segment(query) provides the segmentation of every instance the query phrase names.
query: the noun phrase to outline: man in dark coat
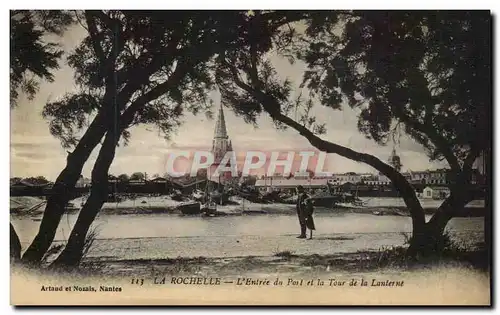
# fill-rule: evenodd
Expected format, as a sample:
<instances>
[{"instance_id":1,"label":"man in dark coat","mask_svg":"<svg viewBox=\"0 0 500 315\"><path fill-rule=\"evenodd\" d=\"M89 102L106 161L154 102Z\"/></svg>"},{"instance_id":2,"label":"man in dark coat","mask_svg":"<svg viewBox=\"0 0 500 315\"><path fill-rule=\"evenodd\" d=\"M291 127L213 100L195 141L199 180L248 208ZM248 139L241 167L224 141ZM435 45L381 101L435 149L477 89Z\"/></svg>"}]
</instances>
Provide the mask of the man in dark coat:
<instances>
[{"instance_id":1,"label":"man in dark coat","mask_svg":"<svg viewBox=\"0 0 500 315\"><path fill-rule=\"evenodd\" d=\"M305 192L303 186L298 185L297 189L297 203L296 208L300 226L301 232L297 238L306 238L306 230L308 226L307 222L309 216L310 208L309 204L311 204L308 196ZM311 238L312 236L312 229L311 231ZM314 230L314 226L311 227L313 227Z\"/></svg>"}]
</instances>

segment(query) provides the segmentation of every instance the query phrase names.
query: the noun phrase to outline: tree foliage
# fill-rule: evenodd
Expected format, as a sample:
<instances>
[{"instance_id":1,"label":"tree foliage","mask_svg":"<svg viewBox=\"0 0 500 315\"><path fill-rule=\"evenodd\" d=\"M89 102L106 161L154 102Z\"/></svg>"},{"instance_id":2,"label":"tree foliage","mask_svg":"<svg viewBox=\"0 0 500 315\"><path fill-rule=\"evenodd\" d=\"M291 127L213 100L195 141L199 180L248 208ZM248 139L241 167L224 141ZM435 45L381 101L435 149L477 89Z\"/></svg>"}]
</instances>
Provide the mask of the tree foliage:
<instances>
[{"instance_id":1,"label":"tree foliage","mask_svg":"<svg viewBox=\"0 0 500 315\"><path fill-rule=\"evenodd\" d=\"M38 176L34 177L30 177L23 179L23 181L34 185L44 185L50 183L44 176Z\"/></svg>"},{"instance_id":2,"label":"tree foliage","mask_svg":"<svg viewBox=\"0 0 500 315\"><path fill-rule=\"evenodd\" d=\"M131 173L130 180L144 180L145 178L145 174L141 172L136 172L132 174Z\"/></svg>"},{"instance_id":3,"label":"tree foliage","mask_svg":"<svg viewBox=\"0 0 500 315\"><path fill-rule=\"evenodd\" d=\"M120 182L128 182L129 180L129 176L126 174L121 174L117 177Z\"/></svg>"},{"instance_id":4,"label":"tree foliage","mask_svg":"<svg viewBox=\"0 0 500 315\"><path fill-rule=\"evenodd\" d=\"M243 36L237 26L249 18L246 11L126 11L108 10L76 12L77 18L87 30L87 36L68 58L69 65L75 70L76 90L45 106L43 116L50 121L50 132L61 141L62 145L69 148L66 166L59 175L53 187L53 193L47 203L38 234L23 256L23 261L37 264L52 242L58 225L64 212L70 191L76 182L85 162L102 139L101 147L92 171L92 188L90 196L80 212L77 222L70 237L71 242L58 259L62 265L73 265L78 263L81 256L82 239L88 230L90 224L105 200L103 193L107 186L109 168L114 158L119 140L129 140L129 127L140 124L154 125L168 138L182 122L183 114L186 110L196 113L210 108L208 93L214 86L214 79L211 71L215 56L222 54L229 47L237 47Z\"/></svg>"},{"instance_id":5,"label":"tree foliage","mask_svg":"<svg viewBox=\"0 0 500 315\"><path fill-rule=\"evenodd\" d=\"M48 11L18 10L11 10L10 15L11 30L10 37L10 44L11 48L10 59L10 102L11 106L16 106L20 90L25 93L32 100L38 89L40 80L51 82L54 80L53 71L59 68L59 60L63 53L56 42L48 38L49 34L61 35L74 21L71 13L67 11L52 10Z\"/></svg>"},{"instance_id":6,"label":"tree foliage","mask_svg":"<svg viewBox=\"0 0 500 315\"><path fill-rule=\"evenodd\" d=\"M426 149L430 159L446 160L456 175L464 168L469 168L480 152L489 146L491 102L490 95L490 35L491 19L488 12L442 11L433 12L383 11L311 12L301 20L306 24L305 30L298 32L304 25L285 23L265 41L268 45L254 45L249 35L246 46L219 59L218 80L223 100L249 121L254 121L266 102L280 105L266 110L290 116L293 111L302 110L296 121L318 134L327 130L310 112L315 102L338 111L344 102L360 110L358 128L364 135L384 145L399 126ZM301 84L308 97L302 93L296 98L292 93L290 80L281 78L270 57L274 53L286 58L291 54L308 65ZM257 23L260 27L252 29L260 35L260 30L271 27L260 22L249 22L248 28ZM260 21L258 12L253 19Z\"/></svg>"},{"instance_id":7,"label":"tree foliage","mask_svg":"<svg viewBox=\"0 0 500 315\"><path fill-rule=\"evenodd\" d=\"M491 111L490 84L491 18L489 12L467 11L410 12L406 11L357 11L340 13L337 23L326 22L323 28L308 28L307 35L308 42L298 56L307 63L308 67L303 83L326 106L338 108L342 100L361 110L358 126L362 133L380 143L386 143L396 122L403 124L406 133L426 148L430 159L445 159L456 173L468 156L477 157L478 152L488 147L490 131L487 127L490 119L487 113Z\"/></svg>"},{"instance_id":8,"label":"tree foliage","mask_svg":"<svg viewBox=\"0 0 500 315\"><path fill-rule=\"evenodd\" d=\"M112 107L112 102L117 104L117 114L122 114L121 123L127 120L123 129L122 137L129 140L128 127L141 124L156 126L167 138L180 125L185 109L194 113L210 110L211 102L207 92L214 88L213 59L216 55L221 54L229 47L238 45L243 35L237 26L248 17L246 12L235 11L215 12L173 11L88 11L77 13L84 22L89 34L68 58L68 63L75 71L75 82L79 85L79 90L45 106L43 114L50 122L50 130L53 135L61 140L62 145L67 148L74 147L80 140L79 135L86 130L93 114L105 107ZM119 127L120 122L116 119L114 123Z\"/></svg>"}]
</instances>

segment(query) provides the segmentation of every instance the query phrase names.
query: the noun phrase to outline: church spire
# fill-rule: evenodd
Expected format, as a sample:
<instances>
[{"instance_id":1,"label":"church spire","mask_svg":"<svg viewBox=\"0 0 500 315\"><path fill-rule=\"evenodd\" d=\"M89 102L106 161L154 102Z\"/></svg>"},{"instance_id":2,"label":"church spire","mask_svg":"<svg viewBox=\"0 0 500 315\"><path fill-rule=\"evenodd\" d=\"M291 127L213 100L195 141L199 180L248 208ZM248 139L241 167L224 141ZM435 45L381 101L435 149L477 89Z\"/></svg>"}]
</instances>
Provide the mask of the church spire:
<instances>
[{"instance_id":1,"label":"church spire","mask_svg":"<svg viewBox=\"0 0 500 315\"><path fill-rule=\"evenodd\" d=\"M228 151L232 151L232 145L229 139L227 132L224 114L222 104L221 104L215 127L213 143L212 147L212 151L214 154L214 161L216 164L220 162L224 156Z\"/></svg>"},{"instance_id":2,"label":"church spire","mask_svg":"<svg viewBox=\"0 0 500 315\"><path fill-rule=\"evenodd\" d=\"M226 126L225 121L222 104L221 103L218 115L214 132L214 138L224 139L228 138Z\"/></svg>"},{"instance_id":3,"label":"church spire","mask_svg":"<svg viewBox=\"0 0 500 315\"><path fill-rule=\"evenodd\" d=\"M398 156L394 147L391 154L391 155L389 158L389 164L395 168L398 172L400 172L402 167L401 160L399 156L399 154Z\"/></svg>"}]
</instances>

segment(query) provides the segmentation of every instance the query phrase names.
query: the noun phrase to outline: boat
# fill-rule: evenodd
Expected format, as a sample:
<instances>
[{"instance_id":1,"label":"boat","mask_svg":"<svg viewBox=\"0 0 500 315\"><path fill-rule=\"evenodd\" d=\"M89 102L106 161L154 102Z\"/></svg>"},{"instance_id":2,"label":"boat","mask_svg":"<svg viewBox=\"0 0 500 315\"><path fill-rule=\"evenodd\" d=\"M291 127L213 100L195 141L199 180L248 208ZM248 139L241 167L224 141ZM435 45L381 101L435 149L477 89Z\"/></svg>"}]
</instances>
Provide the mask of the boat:
<instances>
[{"instance_id":1,"label":"boat","mask_svg":"<svg viewBox=\"0 0 500 315\"><path fill-rule=\"evenodd\" d=\"M216 203L222 205L227 203L229 199L229 197L226 193L215 190L216 191L209 192L208 195L211 200L212 200Z\"/></svg>"},{"instance_id":2,"label":"boat","mask_svg":"<svg viewBox=\"0 0 500 315\"><path fill-rule=\"evenodd\" d=\"M211 216L216 214L217 210L217 206L215 202L210 202L210 201L206 203L202 205L201 206L201 212L206 214L207 215Z\"/></svg>"},{"instance_id":3,"label":"boat","mask_svg":"<svg viewBox=\"0 0 500 315\"><path fill-rule=\"evenodd\" d=\"M319 207L334 208L337 204L345 201L345 199L343 195L339 193L335 193L333 189L333 188L328 185L327 184L327 189L311 196L309 197L312 201L314 206Z\"/></svg>"},{"instance_id":4,"label":"boat","mask_svg":"<svg viewBox=\"0 0 500 315\"><path fill-rule=\"evenodd\" d=\"M361 207L365 204L357 197L357 193L353 195L349 193L336 192L334 188L328 182L326 190L314 195L310 197L314 205L318 207L334 208L335 206L340 205L348 204L353 205L357 207Z\"/></svg>"},{"instance_id":5,"label":"boat","mask_svg":"<svg viewBox=\"0 0 500 315\"><path fill-rule=\"evenodd\" d=\"M204 192L199 190L195 190L192 195L192 196L196 201L200 201L202 200L204 196Z\"/></svg>"},{"instance_id":6,"label":"boat","mask_svg":"<svg viewBox=\"0 0 500 315\"><path fill-rule=\"evenodd\" d=\"M171 199L175 201L182 201L184 200L184 196L180 194L175 194L171 196Z\"/></svg>"},{"instance_id":7,"label":"boat","mask_svg":"<svg viewBox=\"0 0 500 315\"><path fill-rule=\"evenodd\" d=\"M177 208L185 215L193 215L202 214L201 205L199 202L190 202L188 203L184 203L178 206Z\"/></svg>"}]
</instances>

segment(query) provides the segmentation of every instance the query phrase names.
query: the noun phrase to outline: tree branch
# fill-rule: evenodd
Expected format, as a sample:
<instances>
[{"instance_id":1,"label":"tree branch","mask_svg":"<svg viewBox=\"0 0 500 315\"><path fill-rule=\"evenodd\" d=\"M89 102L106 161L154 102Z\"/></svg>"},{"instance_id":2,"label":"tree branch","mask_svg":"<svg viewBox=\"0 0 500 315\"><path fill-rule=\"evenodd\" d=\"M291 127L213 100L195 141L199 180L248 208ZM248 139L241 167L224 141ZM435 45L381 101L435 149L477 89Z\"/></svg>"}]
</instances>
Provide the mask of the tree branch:
<instances>
[{"instance_id":1,"label":"tree branch","mask_svg":"<svg viewBox=\"0 0 500 315\"><path fill-rule=\"evenodd\" d=\"M401 111L396 111L396 115L400 120L411 128L427 136L432 142L436 146L446 159L449 164L451 169L454 174L460 174L461 168L457 158L451 149L451 146L447 143L446 139L437 133L434 127L429 124L427 119L425 123L421 123L405 114Z\"/></svg>"},{"instance_id":2,"label":"tree branch","mask_svg":"<svg viewBox=\"0 0 500 315\"><path fill-rule=\"evenodd\" d=\"M85 14L87 24L90 37L91 37L91 42L95 53L99 60L100 64L104 64L106 62L106 58L103 50L100 44L101 42L102 36L99 36L98 34L95 16L95 11L86 10L84 14Z\"/></svg>"},{"instance_id":3,"label":"tree branch","mask_svg":"<svg viewBox=\"0 0 500 315\"><path fill-rule=\"evenodd\" d=\"M126 109L122 115L122 128L126 129L133 120L135 115L144 105L157 98L164 94L168 93L169 89L179 84L179 83L185 75L189 69L189 63L180 63L172 75L164 82L158 85L145 94L144 94L139 97Z\"/></svg>"},{"instance_id":4,"label":"tree branch","mask_svg":"<svg viewBox=\"0 0 500 315\"><path fill-rule=\"evenodd\" d=\"M154 54L153 59L147 66L141 64L140 60L151 54L152 52L148 51L140 55L137 59L136 65L131 69L123 69L117 73L118 79L118 86L120 86L124 83L129 81L130 78L137 78L133 81L140 81L140 78L148 77L163 65L169 63L169 59L173 60L183 34L183 28L177 28L172 34L170 41L164 48L161 44L161 40L152 46L158 45L159 50Z\"/></svg>"},{"instance_id":5,"label":"tree branch","mask_svg":"<svg viewBox=\"0 0 500 315\"><path fill-rule=\"evenodd\" d=\"M116 90L117 84L114 76L116 68L116 61L117 57L124 48L125 43L125 39L121 31L121 24L119 20L111 18L102 11L85 11L85 14L88 26L89 33L94 51L99 61L99 76L102 80L104 78L107 89L114 87ZM103 33L97 31L96 16L107 25L106 26L113 32L113 42L108 56L107 57L101 45L103 41Z\"/></svg>"},{"instance_id":6,"label":"tree branch","mask_svg":"<svg viewBox=\"0 0 500 315\"><path fill-rule=\"evenodd\" d=\"M237 75L237 70L233 65L226 62L226 66L229 67L236 85L246 92L253 96L257 100L272 119L285 124L299 132L299 134L306 138L312 145L318 149L327 153L334 153L354 161L361 162L369 165L382 173L389 178L400 192L408 207L414 223L413 227L415 231L425 224L425 218L423 210L413 188L408 182L405 177L389 165L383 162L375 156L365 153L358 152L343 146L330 142L324 140L317 136L307 128L289 117L281 113L280 108L280 104L272 97L259 90L255 89L241 80Z\"/></svg>"}]
</instances>

